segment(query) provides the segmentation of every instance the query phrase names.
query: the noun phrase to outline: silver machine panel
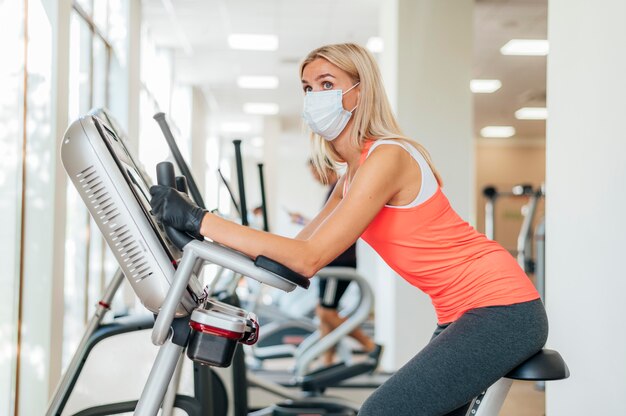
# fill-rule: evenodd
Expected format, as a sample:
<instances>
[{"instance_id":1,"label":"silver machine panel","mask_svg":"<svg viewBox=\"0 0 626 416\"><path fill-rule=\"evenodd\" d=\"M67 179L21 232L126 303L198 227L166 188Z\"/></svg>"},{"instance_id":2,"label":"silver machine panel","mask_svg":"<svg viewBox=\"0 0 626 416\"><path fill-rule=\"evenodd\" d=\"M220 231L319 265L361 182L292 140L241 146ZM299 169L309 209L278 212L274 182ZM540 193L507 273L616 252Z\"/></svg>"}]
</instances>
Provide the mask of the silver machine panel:
<instances>
[{"instance_id":1,"label":"silver machine panel","mask_svg":"<svg viewBox=\"0 0 626 416\"><path fill-rule=\"evenodd\" d=\"M158 313L170 287L180 253L169 241L160 227L150 213L150 180L130 152L123 134L118 135L109 115L102 109L74 121L67 129L61 147L61 159L64 167L128 280L143 305L153 313ZM207 297L206 291L196 278L192 277L186 292L176 311L177 316L187 315Z\"/></svg>"}]
</instances>

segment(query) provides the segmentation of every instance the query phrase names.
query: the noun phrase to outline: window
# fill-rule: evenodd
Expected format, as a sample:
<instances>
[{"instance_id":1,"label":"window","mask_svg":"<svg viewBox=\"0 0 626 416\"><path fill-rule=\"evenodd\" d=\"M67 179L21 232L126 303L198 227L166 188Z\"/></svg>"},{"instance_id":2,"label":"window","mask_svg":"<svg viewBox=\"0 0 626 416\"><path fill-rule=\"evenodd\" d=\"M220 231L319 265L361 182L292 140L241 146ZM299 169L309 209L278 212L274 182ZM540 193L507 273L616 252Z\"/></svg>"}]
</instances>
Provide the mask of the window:
<instances>
[{"instance_id":1,"label":"window","mask_svg":"<svg viewBox=\"0 0 626 416\"><path fill-rule=\"evenodd\" d=\"M95 108L108 107L111 102L120 102L122 98L114 96L120 90L111 88L110 81L112 74L119 75L123 70L117 56L124 56L124 37L126 33L124 12L120 0L102 0L94 1L85 0L75 2L70 20L70 54L69 123ZM68 181L67 192L66 241L65 252L65 299L64 338L62 363L63 369L67 366L82 336L85 324L93 314L97 303L105 288L117 269L117 263L101 235L98 228L72 184ZM113 35L116 43L112 44L107 34Z\"/></svg>"},{"instance_id":2,"label":"window","mask_svg":"<svg viewBox=\"0 0 626 416\"><path fill-rule=\"evenodd\" d=\"M9 0L0 3L0 54L3 58L0 67L0 140L0 212L5 225L0 228L0 249L4 257L3 271L0 275L0 285L4 289L0 291L0 414L8 415L13 413L16 366L17 340L17 315L20 272L21 215L23 143L24 127L23 123L24 91L24 7L22 0Z\"/></svg>"}]
</instances>

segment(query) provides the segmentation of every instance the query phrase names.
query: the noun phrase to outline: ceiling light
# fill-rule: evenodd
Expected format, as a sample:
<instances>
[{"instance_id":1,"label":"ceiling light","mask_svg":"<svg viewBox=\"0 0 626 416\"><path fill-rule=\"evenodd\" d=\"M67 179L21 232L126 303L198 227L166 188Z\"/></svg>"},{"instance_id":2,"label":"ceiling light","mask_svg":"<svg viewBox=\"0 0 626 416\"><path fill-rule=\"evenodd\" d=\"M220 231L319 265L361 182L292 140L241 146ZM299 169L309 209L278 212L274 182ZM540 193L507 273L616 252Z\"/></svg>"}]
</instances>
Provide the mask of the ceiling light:
<instances>
[{"instance_id":1,"label":"ceiling light","mask_svg":"<svg viewBox=\"0 0 626 416\"><path fill-rule=\"evenodd\" d=\"M501 81L493 79L474 79L470 81L470 88L473 93L492 93L496 91L501 88Z\"/></svg>"},{"instance_id":2,"label":"ceiling light","mask_svg":"<svg viewBox=\"0 0 626 416\"><path fill-rule=\"evenodd\" d=\"M523 120L543 120L547 119L547 108L543 107L525 107L521 108L515 112L515 118Z\"/></svg>"},{"instance_id":3,"label":"ceiling light","mask_svg":"<svg viewBox=\"0 0 626 416\"><path fill-rule=\"evenodd\" d=\"M241 76L237 78L237 83L240 88L257 89L274 89L278 87L279 82L278 77L274 76Z\"/></svg>"},{"instance_id":4,"label":"ceiling light","mask_svg":"<svg viewBox=\"0 0 626 416\"><path fill-rule=\"evenodd\" d=\"M510 126L487 126L482 128L480 132L481 136L487 138L505 138L512 137L515 133L514 127Z\"/></svg>"},{"instance_id":5,"label":"ceiling light","mask_svg":"<svg viewBox=\"0 0 626 416\"><path fill-rule=\"evenodd\" d=\"M251 131L251 124L244 122L225 122L221 124L221 131L225 133L246 133Z\"/></svg>"},{"instance_id":6,"label":"ceiling light","mask_svg":"<svg viewBox=\"0 0 626 416\"><path fill-rule=\"evenodd\" d=\"M503 46L500 50L503 55L514 55L537 56L544 56L548 54L549 50L549 44L547 40L514 39L512 39Z\"/></svg>"},{"instance_id":7,"label":"ceiling light","mask_svg":"<svg viewBox=\"0 0 626 416\"><path fill-rule=\"evenodd\" d=\"M274 51L278 49L278 37L275 35L247 34L232 34L228 36L228 43L231 49L246 50L269 51Z\"/></svg>"},{"instance_id":8,"label":"ceiling light","mask_svg":"<svg viewBox=\"0 0 626 416\"><path fill-rule=\"evenodd\" d=\"M263 137L255 137L251 139L251 143L253 147L257 147L258 148L263 147L264 141Z\"/></svg>"},{"instance_id":9,"label":"ceiling light","mask_svg":"<svg viewBox=\"0 0 626 416\"><path fill-rule=\"evenodd\" d=\"M274 103L264 103L261 102L257 103L244 103L243 107L243 111L248 114L263 115L273 115L278 114L279 110L278 104Z\"/></svg>"},{"instance_id":10,"label":"ceiling light","mask_svg":"<svg viewBox=\"0 0 626 416\"><path fill-rule=\"evenodd\" d=\"M384 43L382 38L380 37L370 37L367 42L366 47L370 52L375 53L379 53L383 52L384 48Z\"/></svg>"}]
</instances>

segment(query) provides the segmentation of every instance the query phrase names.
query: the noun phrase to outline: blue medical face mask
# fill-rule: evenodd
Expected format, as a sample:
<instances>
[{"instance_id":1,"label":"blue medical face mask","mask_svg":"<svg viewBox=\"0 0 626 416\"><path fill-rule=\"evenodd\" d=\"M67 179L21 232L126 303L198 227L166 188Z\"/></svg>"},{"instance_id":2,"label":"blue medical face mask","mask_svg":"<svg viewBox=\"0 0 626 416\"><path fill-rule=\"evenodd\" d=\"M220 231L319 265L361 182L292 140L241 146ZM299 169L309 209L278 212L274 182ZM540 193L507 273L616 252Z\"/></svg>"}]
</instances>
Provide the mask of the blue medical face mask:
<instances>
[{"instance_id":1,"label":"blue medical face mask","mask_svg":"<svg viewBox=\"0 0 626 416\"><path fill-rule=\"evenodd\" d=\"M315 92L310 91L306 93L304 100L304 107L302 116L313 132L319 135L328 141L332 141L343 131L356 107L350 111L344 110L341 97L360 84L359 81L350 88L344 92L340 90L330 90Z\"/></svg>"}]
</instances>

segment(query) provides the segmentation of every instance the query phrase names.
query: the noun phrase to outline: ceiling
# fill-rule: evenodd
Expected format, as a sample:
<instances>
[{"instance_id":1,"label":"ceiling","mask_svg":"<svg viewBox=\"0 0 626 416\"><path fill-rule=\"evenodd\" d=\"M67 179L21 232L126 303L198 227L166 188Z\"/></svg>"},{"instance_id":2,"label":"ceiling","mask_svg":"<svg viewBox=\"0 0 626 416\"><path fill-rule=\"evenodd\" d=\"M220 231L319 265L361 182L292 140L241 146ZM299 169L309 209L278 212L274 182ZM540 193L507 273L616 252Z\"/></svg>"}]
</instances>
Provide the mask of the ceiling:
<instances>
[{"instance_id":1,"label":"ceiling","mask_svg":"<svg viewBox=\"0 0 626 416\"><path fill-rule=\"evenodd\" d=\"M276 102L280 107L280 118L295 124L301 110L301 96L295 92L299 90L298 63L307 53L319 45L349 41L365 44L369 37L378 35L379 10L385 0L236 0L142 0L143 18L156 45L173 49L175 57L175 74L178 82L200 86L222 119L234 120L246 117L241 110L245 102ZM477 138L481 128L487 125L513 125L516 129L518 138L544 138L546 121L516 120L513 113L523 106L545 106L546 57L506 56L500 54L499 48L512 38L545 39L547 35L547 0L477 0L475 4L473 78L494 78L502 80L502 88L493 94L474 94L475 132ZM229 49L226 36L231 33L278 34L279 48L276 52L238 51ZM279 87L274 90L244 90L237 87L236 78L240 75L278 75Z\"/></svg>"},{"instance_id":2,"label":"ceiling","mask_svg":"<svg viewBox=\"0 0 626 416\"><path fill-rule=\"evenodd\" d=\"M493 94L474 94L474 124L476 137L482 127L489 125L510 125L516 128L516 137L525 138L545 138L545 120L517 120L514 115L515 111L522 107L546 107L546 70L547 58L538 56L506 56L499 53L500 48L511 39L547 39L547 0L478 0L475 5L473 78L498 79L502 82L502 87Z\"/></svg>"}]
</instances>

